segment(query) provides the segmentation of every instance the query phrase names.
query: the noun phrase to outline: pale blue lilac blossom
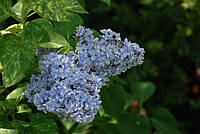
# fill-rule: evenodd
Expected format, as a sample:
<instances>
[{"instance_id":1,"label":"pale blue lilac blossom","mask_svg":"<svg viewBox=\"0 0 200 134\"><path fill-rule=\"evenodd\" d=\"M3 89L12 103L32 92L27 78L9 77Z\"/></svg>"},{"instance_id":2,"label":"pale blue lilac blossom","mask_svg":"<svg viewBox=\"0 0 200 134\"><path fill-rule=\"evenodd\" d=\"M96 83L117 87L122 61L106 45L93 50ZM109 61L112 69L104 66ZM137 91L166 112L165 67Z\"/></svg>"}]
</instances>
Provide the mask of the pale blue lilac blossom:
<instances>
[{"instance_id":1,"label":"pale blue lilac blossom","mask_svg":"<svg viewBox=\"0 0 200 134\"><path fill-rule=\"evenodd\" d=\"M79 122L88 122L93 120L99 108L101 108L101 102L99 94L102 83L101 78L100 78L92 73L89 74L88 72L81 70L81 68L77 67L76 62L76 55L74 55L72 51L67 55L50 53L49 55L43 56L39 63L40 63L41 75L35 76L33 75L31 79L31 83L28 88L25 92L26 97L27 97L29 102L33 102L36 106L38 110L45 112L51 112L56 114L66 120L73 120Z\"/></svg>"},{"instance_id":2,"label":"pale blue lilac blossom","mask_svg":"<svg viewBox=\"0 0 200 134\"><path fill-rule=\"evenodd\" d=\"M79 122L88 122L93 120L99 108L101 108L101 102L99 94L101 87L109 80L108 76L116 75L121 73L132 67L143 63L144 55L144 49L139 47L139 45L135 43L132 43L126 38L122 41L119 33L114 32L110 29L106 29L100 30L102 34L100 39L94 38L93 33L90 29L79 26L75 37L78 39L77 47L75 52L70 51L67 55L51 53L42 57L39 62L41 74L37 76L33 75L28 86L28 88L25 92L26 98L27 96L29 102L33 102L36 106L38 110L45 112L51 112L56 114L66 120L73 120Z\"/></svg>"},{"instance_id":3,"label":"pale blue lilac blossom","mask_svg":"<svg viewBox=\"0 0 200 134\"><path fill-rule=\"evenodd\" d=\"M119 33L114 32L110 29L104 29L99 31L104 35L100 35L102 39L94 38L93 33L90 29L79 26L77 30L76 37L78 40L76 51L81 64L84 65L87 63L87 68L91 68L86 70L92 70L94 71L96 75L98 75L103 78L105 76L111 76L119 74L126 71L128 69L139 64L143 64L144 54L145 52L143 48L140 48L138 44L134 43L131 43L126 37L124 41L122 41Z\"/></svg>"}]
</instances>

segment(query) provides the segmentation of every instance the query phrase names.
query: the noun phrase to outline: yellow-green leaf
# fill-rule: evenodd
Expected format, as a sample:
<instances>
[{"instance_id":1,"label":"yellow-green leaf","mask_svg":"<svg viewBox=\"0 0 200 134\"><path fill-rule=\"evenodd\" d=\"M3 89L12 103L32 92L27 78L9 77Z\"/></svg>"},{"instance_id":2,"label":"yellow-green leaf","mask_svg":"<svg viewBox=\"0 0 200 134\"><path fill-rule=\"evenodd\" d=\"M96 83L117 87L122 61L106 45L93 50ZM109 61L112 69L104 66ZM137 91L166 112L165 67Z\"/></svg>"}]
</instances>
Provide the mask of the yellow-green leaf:
<instances>
[{"instance_id":1,"label":"yellow-green leaf","mask_svg":"<svg viewBox=\"0 0 200 134\"><path fill-rule=\"evenodd\" d=\"M28 14L31 10L32 9L28 8L26 2L24 2L20 0L20 1L17 2L12 8L12 14L13 18L20 22L25 22L26 20L26 18Z\"/></svg>"},{"instance_id":2,"label":"yellow-green leaf","mask_svg":"<svg viewBox=\"0 0 200 134\"><path fill-rule=\"evenodd\" d=\"M76 29L77 26L78 28L78 26L83 24L83 21L81 17L77 14L72 14L68 16L68 21L61 21L57 22L59 21L54 21L54 23L57 29L66 37L68 37L75 33Z\"/></svg>"},{"instance_id":3,"label":"yellow-green leaf","mask_svg":"<svg viewBox=\"0 0 200 134\"><path fill-rule=\"evenodd\" d=\"M55 32L51 31L48 32L50 38L50 42L38 43L39 48L40 47L51 48L59 48L65 46L72 47L70 45L63 36Z\"/></svg>"},{"instance_id":4,"label":"yellow-green leaf","mask_svg":"<svg viewBox=\"0 0 200 134\"><path fill-rule=\"evenodd\" d=\"M22 80L25 75L25 72L31 67L32 61L35 57L35 44L30 40L24 40L20 37L14 35L8 34L7 35L0 39L0 61L3 67L2 77L4 86L6 88L15 84Z\"/></svg>"},{"instance_id":5,"label":"yellow-green leaf","mask_svg":"<svg viewBox=\"0 0 200 134\"><path fill-rule=\"evenodd\" d=\"M74 0L28 0L28 2L31 8L38 13L41 17L57 21L67 21L69 20L69 16L73 13L87 13L84 9L79 2L80 1Z\"/></svg>"},{"instance_id":6,"label":"yellow-green leaf","mask_svg":"<svg viewBox=\"0 0 200 134\"><path fill-rule=\"evenodd\" d=\"M8 129L0 128L0 134L19 134L19 130L15 129Z\"/></svg>"},{"instance_id":7,"label":"yellow-green leaf","mask_svg":"<svg viewBox=\"0 0 200 134\"><path fill-rule=\"evenodd\" d=\"M25 90L26 90L27 86L25 85L23 86L18 88L14 90L9 94L8 94L6 98L7 100L10 99L15 99L16 101L16 105L18 103L20 98Z\"/></svg>"},{"instance_id":8,"label":"yellow-green leaf","mask_svg":"<svg viewBox=\"0 0 200 134\"><path fill-rule=\"evenodd\" d=\"M32 109L26 104L20 104L22 105L17 106L17 113L31 113L32 111Z\"/></svg>"}]
</instances>

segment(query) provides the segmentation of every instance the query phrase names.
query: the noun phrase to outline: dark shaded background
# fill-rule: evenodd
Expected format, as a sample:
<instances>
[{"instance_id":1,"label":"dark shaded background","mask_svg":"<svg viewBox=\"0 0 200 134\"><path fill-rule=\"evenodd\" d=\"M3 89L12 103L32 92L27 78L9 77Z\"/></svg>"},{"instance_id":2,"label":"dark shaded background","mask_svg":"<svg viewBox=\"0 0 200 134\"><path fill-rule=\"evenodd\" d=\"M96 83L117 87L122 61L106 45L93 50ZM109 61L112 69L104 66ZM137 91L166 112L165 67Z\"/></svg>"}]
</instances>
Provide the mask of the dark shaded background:
<instances>
[{"instance_id":1,"label":"dark shaded background","mask_svg":"<svg viewBox=\"0 0 200 134\"><path fill-rule=\"evenodd\" d=\"M146 53L144 63L140 66L133 68L120 76L126 79L130 84L135 81L128 81L128 78L131 77L135 80L144 81L152 81L156 86L156 92L145 105L147 113L151 113L151 109L154 107L163 106L169 109L177 119L181 133L199 134L200 114L200 92L199 88L200 84L200 69L199 65L200 57L200 35L199 31L200 27L200 1L196 0L120 0L113 0L110 7L105 4L92 0L86 0L86 8L90 14L83 16L84 20L86 26L99 30L103 28L110 28L115 31L120 33L123 38L127 37L132 41L138 43L140 46L145 48Z\"/></svg>"}]
</instances>

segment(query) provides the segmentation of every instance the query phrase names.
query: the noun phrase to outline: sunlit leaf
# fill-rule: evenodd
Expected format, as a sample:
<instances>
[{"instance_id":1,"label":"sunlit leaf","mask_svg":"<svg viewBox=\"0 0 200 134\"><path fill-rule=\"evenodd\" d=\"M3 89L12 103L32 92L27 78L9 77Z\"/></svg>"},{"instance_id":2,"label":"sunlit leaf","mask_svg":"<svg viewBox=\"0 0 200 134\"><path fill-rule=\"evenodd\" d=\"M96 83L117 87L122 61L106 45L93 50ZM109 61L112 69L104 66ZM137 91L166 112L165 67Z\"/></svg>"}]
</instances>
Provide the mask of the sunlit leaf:
<instances>
[{"instance_id":1,"label":"sunlit leaf","mask_svg":"<svg viewBox=\"0 0 200 134\"><path fill-rule=\"evenodd\" d=\"M0 30L0 35L2 36L6 34L16 34L22 32L23 28L22 24L20 22L19 24L15 24L11 25L4 30Z\"/></svg>"},{"instance_id":2,"label":"sunlit leaf","mask_svg":"<svg viewBox=\"0 0 200 134\"><path fill-rule=\"evenodd\" d=\"M0 128L0 134L20 134L19 131L20 130L12 129L8 129Z\"/></svg>"},{"instance_id":3,"label":"sunlit leaf","mask_svg":"<svg viewBox=\"0 0 200 134\"><path fill-rule=\"evenodd\" d=\"M20 37L12 35L5 35L4 37L0 39L0 48L1 46L0 53L0 61L4 69L2 75L5 88L9 87L22 80L22 79L25 75L25 73L29 67L30 67L35 55L35 44L29 40L24 40Z\"/></svg>"},{"instance_id":4,"label":"sunlit leaf","mask_svg":"<svg viewBox=\"0 0 200 134\"><path fill-rule=\"evenodd\" d=\"M80 3L76 0L58 0L60 1L54 0L28 0L28 2L32 9L36 11L41 17L57 21L67 21L69 20L72 13L87 13L83 8Z\"/></svg>"},{"instance_id":5,"label":"sunlit leaf","mask_svg":"<svg viewBox=\"0 0 200 134\"><path fill-rule=\"evenodd\" d=\"M31 113L32 111L32 109L26 104L20 104L22 105L17 106L17 113Z\"/></svg>"},{"instance_id":6,"label":"sunlit leaf","mask_svg":"<svg viewBox=\"0 0 200 134\"><path fill-rule=\"evenodd\" d=\"M49 39L48 32L46 31L51 31L53 30L53 26L51 22L48 20L41 18L37 18L39 19L34 19L34 20L27 24L25 31L25 38L26 38L35 42L38 43L42 41L49 41Z\"/></svg>"},{"instance_id":7,"label":"sunlit leaf","mask_svg":"<svg viewBox=\"0 0 200 134\"><path fill-rule=\"evenodd\" d=\"M31 10L32 9L28 8L26 2L24 2L20 0L20 1L17 2L12 8L12 14L13 12L12 16L18 21L21 22L25 22L26 20L26 18L28 14Z\"/></svg>"},{"instance_id":8,"label":"sunlit leaf","mask_svg":"<svg viewBox=\"0 0 200 134\"><path fill-rule=\"evenodd\" d=\"M68 16L68 20L66 21L62 21L58 22L56 21L54 22L56 27L57 27L58 30L62 32L65 37L68 37L74 34L75 34L76 28L77 26L78 28L78 26L83 24L83 20L82 19L79 15L75 14L72 14Z\"/></svg>"},{"instance_id":9,"label":"sunlit leaf","mask_svg":"<svg viewBox=\"0 0 200 134\"><path fill-rule=\"evenodd\" d=\"M64 0L66 8L66 11L70 12L79 13L88 13L82 6L80 2L77 0Z\"/></svg>"},{"instance_id":10,"label":"sunlit leaf","mask_svg":"<svg viewBox=\"0 0 200 134\"><path fill-rule=\"evenodd\" d=\"M19 100L25 90L26 90L27 86L25 85L23 86L18 88L14 90L9 94L8 95L6 98L7 100L10 99L15 99L17 104Z\"/></svg>"},{"instance_id":11,"label":"sunlit leaf","mask_svg":"<svg viewBox=\"0 0 200 134\"><path fill-rule=\"evenodd\" d=\"M48 32L50 38L50 42L38 43L39 48L40 47L51 48L59 48L65 46L70 47L68 48L72 47L70 45L63 36L55 32L51 31Z\"/></svg>"}]
</instances>

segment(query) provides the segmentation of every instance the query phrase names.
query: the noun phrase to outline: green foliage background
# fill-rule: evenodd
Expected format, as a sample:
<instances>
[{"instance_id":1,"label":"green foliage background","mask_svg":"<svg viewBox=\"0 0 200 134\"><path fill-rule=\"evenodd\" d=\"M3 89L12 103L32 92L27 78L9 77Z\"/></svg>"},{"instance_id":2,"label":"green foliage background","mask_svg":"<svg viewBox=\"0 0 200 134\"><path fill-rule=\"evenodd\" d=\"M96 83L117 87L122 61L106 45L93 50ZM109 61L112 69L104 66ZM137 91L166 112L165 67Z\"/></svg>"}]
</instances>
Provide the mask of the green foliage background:
<instances>
[{"instance_id":1,"label":"green foliage background","mask_svg":"<svg viewBox=\"0 0 200 134\"><path fill-rule=\"evenodd\" d=\"M117 133L126 134L199 134L200 102L200 69L199 65L200 57L200 35L199 31L200 27L200 2L196 0L107 0L0 0L0 88L0 134L32 133L35 134L54 134L58 133L77 134L119 134ZM38 59L35 54L35 48L38 46L48 48L57 48L58 52L63 52L67 53L68 50L74 50L76 43L72 37L78 25L84 25L89 28L95 29L95 36L99 36L98 30L105 28L110 28L115 31L121 33L122 38L126 37L133 42L135 42L145 49L145 59L143 64L132 68L119 76L110 78L111 80L107 85L101 89L101 98L103 107L96 116L93 122L86 124L78 124L74 122L66 122L51 113L46 114L39 112L33 104L28 103L23 93L32 74L36 74L40 73L38 66Z\"/></svg>"}]
</instances>

